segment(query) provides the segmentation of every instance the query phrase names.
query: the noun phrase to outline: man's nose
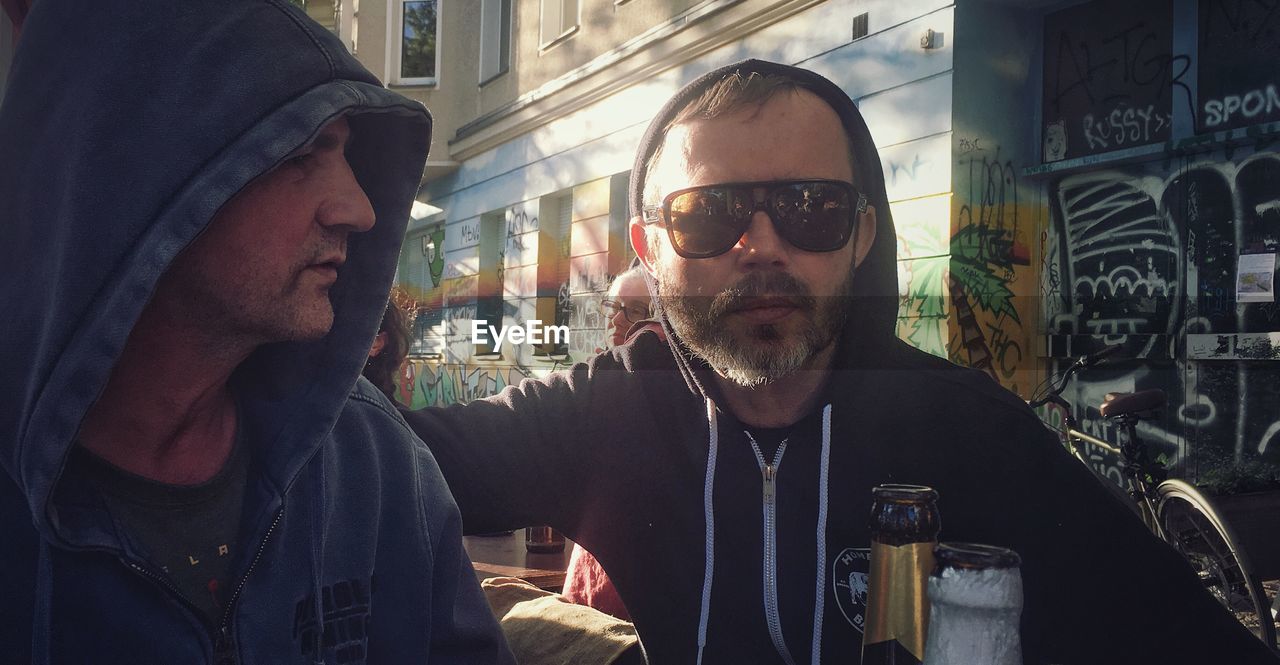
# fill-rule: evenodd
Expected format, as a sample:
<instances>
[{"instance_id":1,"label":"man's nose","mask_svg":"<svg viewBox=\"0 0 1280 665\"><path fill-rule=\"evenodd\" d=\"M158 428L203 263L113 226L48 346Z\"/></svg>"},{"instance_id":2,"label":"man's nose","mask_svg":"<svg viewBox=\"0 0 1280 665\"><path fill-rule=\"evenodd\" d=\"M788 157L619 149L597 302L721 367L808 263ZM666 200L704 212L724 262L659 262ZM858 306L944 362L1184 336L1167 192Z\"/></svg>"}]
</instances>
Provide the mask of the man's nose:
<instances>
[{"instance_id":1,"label":"man's nose","mask_svg":"<svg viewBox=\"0 0 1280 665\"><path fill-rule=\"evenodd\" d=\"M376 217L370 201L356 179L354 173L345 158L341 158L332 166L331 185L318 212L318 221L322 226L345 227L352 232L360 232L367 231L373 227L376 221Z\"/></svg>"},{"instance_id":2,"label":"man's nose","mask_svg":"<svg viewBox=\"0 0 1280 665\"><path fill-rule=\"evenodd\" d=\"M787 243L778 233L770 217L762 210L758 210L753 213L750 224L738 241L738 245L744 252L743 261L750 265L761 266L779 266L785 263Z\"/></svg>"}]
</instances>

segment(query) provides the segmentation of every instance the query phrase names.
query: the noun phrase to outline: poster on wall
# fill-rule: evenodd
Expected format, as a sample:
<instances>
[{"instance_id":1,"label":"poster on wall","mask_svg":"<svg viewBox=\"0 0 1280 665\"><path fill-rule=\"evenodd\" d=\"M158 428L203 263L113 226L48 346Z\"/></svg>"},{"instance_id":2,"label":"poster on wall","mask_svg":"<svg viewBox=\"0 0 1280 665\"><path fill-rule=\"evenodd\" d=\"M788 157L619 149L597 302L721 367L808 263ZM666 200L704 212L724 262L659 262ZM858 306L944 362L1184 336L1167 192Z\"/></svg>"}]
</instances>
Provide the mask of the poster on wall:
<instances>
[{"instance_id":1,"label":"poster on wall","mask_svg":"<svg viewBox=\"0 0 1280 665\"><path fill-rule=\"evenodd\" d=\"M1172 136L1173 89L1188 67L1186 57L1172 55L1172 4L1166 0L1137 0L1130 2L1089 2L1046 15L1044 21L1042 161L1046 163L1166 141Z\"/></svg>"},{"instance_id":2,"label":"poster on wall","mask_svg":"<svg viewBox=\"0 0 1280 665\"><path fill-rule=\"evenodd\" d=\"M1237 302L1241 303L1258 302L1275 302L1273 289L1276 253L1263 253L1261 254L1243 254L1238 257L1237 284Z\"/></svg>"},{"instance_id":3,"label":"poster on wall","mask_svg":"<svg viewBox=\"0 0 1280 665\"><path fill-rule=\"evenodd\" d=\"M1275 2L1261 2L1254 0L1200 0L1198 16L1198 77L1196 127L1198 133L1221 131L1280 120L1280 72L1275 65L1280 57L1280 13Z\"/></svg>"}]
</instances>

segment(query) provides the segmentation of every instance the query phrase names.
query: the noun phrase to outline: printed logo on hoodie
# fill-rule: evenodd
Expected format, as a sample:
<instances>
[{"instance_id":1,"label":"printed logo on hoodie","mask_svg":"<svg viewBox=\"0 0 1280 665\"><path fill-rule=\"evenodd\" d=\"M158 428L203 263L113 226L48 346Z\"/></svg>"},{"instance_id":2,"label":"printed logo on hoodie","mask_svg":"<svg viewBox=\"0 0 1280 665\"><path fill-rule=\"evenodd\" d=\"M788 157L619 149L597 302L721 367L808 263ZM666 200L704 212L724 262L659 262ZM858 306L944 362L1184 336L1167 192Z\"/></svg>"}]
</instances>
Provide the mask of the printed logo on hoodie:
<instances>
[{"instance_id":1,"label":"printed logo on hoodie","mask_svg":"<svg viewBox=\"0 0 1280 665\"><path fill-rule=\"evenodd\" d=\"M831 577L838 606L848 622L860 632L864 632L867 600L870 548L846 548L834 559Z\"/></svg>"},{"instance_id":2,"label":"printed logo on hoodie","mask_svg":"<svg viewBox=\"0 0 1280 665\"><path fill-rule=\"evenodd\" d=\"M348 579L322 588L323 625L321 639L321 649L327 653L332 653L336 663L343 665L353 665L366 663L368 626L370 621L370 596L372 589L371 580ZM303 655L314 657L317 627L314 594L310 594L297 602L293 627L293 637Z\"/></svg>"}]
</instances>

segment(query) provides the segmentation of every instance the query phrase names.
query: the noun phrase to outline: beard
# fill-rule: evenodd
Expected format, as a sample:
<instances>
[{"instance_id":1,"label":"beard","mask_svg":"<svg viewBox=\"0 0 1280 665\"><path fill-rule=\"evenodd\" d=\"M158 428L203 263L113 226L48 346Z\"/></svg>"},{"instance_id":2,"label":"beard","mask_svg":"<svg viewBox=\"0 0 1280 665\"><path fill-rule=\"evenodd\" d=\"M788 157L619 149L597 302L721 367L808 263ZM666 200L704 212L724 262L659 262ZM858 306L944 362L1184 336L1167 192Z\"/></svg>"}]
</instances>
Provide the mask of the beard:
<instances>
[{"instance_id":1,"label":"beard","mask_svg":"<svg viewBox=\"0 0 1280 665\"><path fill-rule=\"evenodd\" d=\"M737 384L746 387L759 387L773 382L804 368L811 359L834 343L845 325L848 314L848 299L852 291L852 271L840 284L835 294L829 297L815 297L804 283L789 273L751 273L715 296L691 296L673 293L670 279L659 279L658 284L659 302L667 314L674 330L693 352L707 361L717 372ZM765 298L785 300L797 310L777 323L754 323L734 320L733 313L751 306L754 299Z\"/></svg>"}]
</instances>

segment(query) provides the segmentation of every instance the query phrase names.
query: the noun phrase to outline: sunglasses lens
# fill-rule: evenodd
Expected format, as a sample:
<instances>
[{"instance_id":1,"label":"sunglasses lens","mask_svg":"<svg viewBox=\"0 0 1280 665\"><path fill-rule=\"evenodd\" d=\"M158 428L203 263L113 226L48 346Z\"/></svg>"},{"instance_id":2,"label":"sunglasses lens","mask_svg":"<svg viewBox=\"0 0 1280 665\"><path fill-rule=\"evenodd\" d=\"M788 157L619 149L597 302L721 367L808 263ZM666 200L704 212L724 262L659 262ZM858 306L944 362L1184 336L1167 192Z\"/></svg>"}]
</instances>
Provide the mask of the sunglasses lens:
<instances>
[{"instance_id":1,"label":"sunglasses lens","mask_svg":"<svg viewBox=\"0 0 1280 665\"><path fill-rule=\"evenodd\" d=\"M667 208L667 216L673 243L677 252L686 257L709 257L725 252L734 245L745 229L742 219L734 213L749 210L731 189L710 187L684 192L670 199Z\"/></svg>"},{"instance_id":2,"label":"sunglasses lens","mask_svg":"<svg viewBox=\"0 0 1280 665\"><path fill-rule=\"evenodd\" d=\"M838 181L814 181L717 185L691 189L676 193L668 198L664 212L676 252L686 258L706 258L721 254L731 249L746 230L757 207L755 190L767 187L767 197L759 206L766 210L779 234L798 249L816 252L834 251L842 248L853 234L857 194L851 185Z\"/></svg>"},{"instance_id":3,"label":"sunglasses lens","mask_svg":"<svg viewBox=\"0 0 1280 665\"><path fill-rule=\"evenodd\" d=\"M809 251L832 251L843 247L851 235L854 223L853 204L854 195L851 187L833 183L815 182L801 182L787 185L775 190L771 203L776 226L783 237L796 247Z\"/></svg>"}]
</instances>

